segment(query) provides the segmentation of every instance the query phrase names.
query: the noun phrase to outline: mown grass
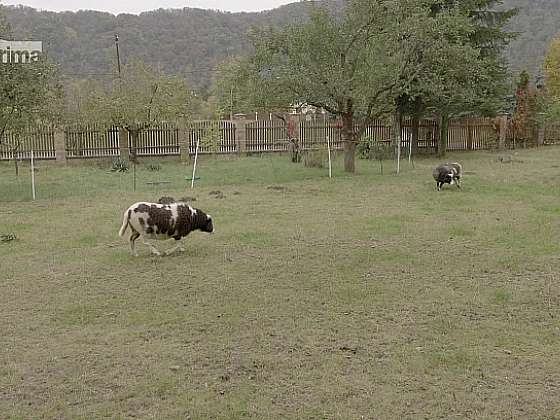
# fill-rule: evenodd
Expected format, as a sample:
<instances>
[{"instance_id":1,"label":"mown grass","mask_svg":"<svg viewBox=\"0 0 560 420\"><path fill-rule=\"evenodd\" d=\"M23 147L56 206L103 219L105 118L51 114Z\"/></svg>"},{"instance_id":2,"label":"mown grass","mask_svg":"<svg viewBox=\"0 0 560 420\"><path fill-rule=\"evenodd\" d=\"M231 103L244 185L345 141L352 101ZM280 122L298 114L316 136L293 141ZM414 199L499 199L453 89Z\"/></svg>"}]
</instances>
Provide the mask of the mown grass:
<instances>
[{"instance_id":1,"label":"mown grass","mask_svg":"<svg viewBox=\"0 0 560 420\"><path fill-rule=\"evenodd\" d=\"M558 148L517 151L512 164L497 163L493 153L456 154L447 159L462 161L467 172L463 191L448 187L438 194L430 175L434 159L419 159L413 168L406 163L400 176L380 172L375 163L359 161L357 175L345 175L337 161L332 181L324 171L291 164L287 157L269 156L238 159L203 159L200 163L200 180L193 191L188 183L191 167L170 161L161 162L161 171L149 171L145 161L138 167L138 190L131 193L132 175L110 173L108 163L37 164L37 201L31 203L28 167L16 179L10 164L0 164L0 233L15 233L17 240L0 244L0 413L2 418L92 419L97 418L259 419L498 418L557 418L560 409L559 245ZM186 240L186 254L154 259L142 246L139 259L129 256L126 241L117 236L123 210L136 200L155 200L163 195L197 197L193 205L214 215L216 235L194 234ZM158 179L172 182L156 188L145 183Z\"/></svg>"}]
</instances>

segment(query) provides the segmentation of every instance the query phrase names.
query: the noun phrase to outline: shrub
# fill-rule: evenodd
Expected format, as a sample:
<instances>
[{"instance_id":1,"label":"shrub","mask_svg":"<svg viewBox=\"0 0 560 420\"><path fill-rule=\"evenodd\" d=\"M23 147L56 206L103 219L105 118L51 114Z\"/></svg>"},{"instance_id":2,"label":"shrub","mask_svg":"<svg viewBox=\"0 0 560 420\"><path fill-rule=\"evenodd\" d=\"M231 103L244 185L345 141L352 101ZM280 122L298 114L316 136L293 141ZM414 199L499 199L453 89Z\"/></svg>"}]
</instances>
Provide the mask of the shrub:
<instances>
[{"instance_id":1,"label":"shrub","mask_svg":"<svg viewBox=\"0 0 560 420\"><path fill-rule=\"evenodd\" d=\"M357 153L359 158L362 159L371 159L371 155L370 154L372 142L371 140L366 140L358 143L357 148Z\"/></svg>"},{"instance_id":2,"label":"shrub","mask_svg":"<svg viewBox=\"0 0 560 420\"><path fill-rule=\"evenodd\" d=\"M0 242L9 242L13 241L17 239L16 235L12 233L7 233L9 234L0 234Z\"/></svg>"},{"instance_id":3,"label":"shrub","mask_svg":"<svg viewBox=\"0 0 560 420\"><path fill-rule=\"evenodd\" d=\"M127 172L129 169L129 163L125 160L118 157L113 161L111 169L112 172Z\"/></svg>"},{"instance_id":4,"label":"shrub","mask_svg":"<svg viewBox=\"0 0 560 420\"><path fill-rule=\"evenodd\" d=\"M303 161L305 167L318 168L325 168L328 164L328 150L326 145L321 145L318 149L310 150L305 153Z\"/></svg>"},{"instance_id":5,"label":"shrub","mask_svg":"<svg viewBox=\"0 0 560 420\"><path fill-rule=\"evenodd\" d=\"M147 167L148 170L151 171L155 172L156 171L160 171L161 169L161 165L159 164L155 164L151 163L153 164L148 164Z\"/></svg>"}]
</instances>

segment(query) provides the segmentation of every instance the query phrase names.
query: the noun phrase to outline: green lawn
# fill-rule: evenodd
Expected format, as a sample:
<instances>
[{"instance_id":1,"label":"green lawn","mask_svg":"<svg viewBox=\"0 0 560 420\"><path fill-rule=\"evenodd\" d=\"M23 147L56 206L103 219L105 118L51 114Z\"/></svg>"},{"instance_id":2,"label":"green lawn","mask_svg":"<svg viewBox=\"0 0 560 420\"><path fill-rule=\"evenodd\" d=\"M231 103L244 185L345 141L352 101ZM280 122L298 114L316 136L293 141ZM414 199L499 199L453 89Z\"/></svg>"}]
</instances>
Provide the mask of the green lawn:
<instances>
[{"instance_id":1,"label":"green lawn","mask_svg":"<svg viewBox=\"0 0 560 420\"><path fill-rule=\"evenodd\" d=\"M462 162L467 173L462 191L448 185L438 194L430 174L436 159L417 160L413 169L404 161L402 174L380 174L376 163L359 161L356 175L344 175L337 159L332 180L325 171L292 164L284 156L200 160L200 181L192 191L187 180L193 167L160 160L161 171L149 171L145 162L138 167L138 192L131 192L132 174L112 174L107 164L74 161L66 165L38 162L37 201L31 202L29 167L24 165L17 180L11 163L0 163L0 234L15 234L18 240L0 243L0 418L96 419L101 418L211 419L384 419L389 418L560 419L560 199L560 148L516 151L513 163L497 163L493 153L451 154L448 159ZM216 234L194 233L186 239L186 253L156 259L140 244L140 257L130 257L126 240L117 236L124 210L135 201L157 200L162 195L197 197L193 205L213 215ZM147 181L171 181L167 186L153 187Z\"/></svg>"}]
</instances>

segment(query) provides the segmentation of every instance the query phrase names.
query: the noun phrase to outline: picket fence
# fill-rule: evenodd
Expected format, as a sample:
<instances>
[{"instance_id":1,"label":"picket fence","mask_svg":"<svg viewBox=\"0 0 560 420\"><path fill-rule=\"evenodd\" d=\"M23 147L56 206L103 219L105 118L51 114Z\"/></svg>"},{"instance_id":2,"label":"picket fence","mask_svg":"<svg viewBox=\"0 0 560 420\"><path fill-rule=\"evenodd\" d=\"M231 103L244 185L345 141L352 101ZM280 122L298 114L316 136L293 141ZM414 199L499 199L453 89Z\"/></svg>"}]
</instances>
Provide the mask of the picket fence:
<instances>
[{"instance_id":1,"label":"picket fence","mask_svg":"<svg viewBox=\"0 0 560 420\"><path fill-rule=\"evenodd\" d=\"M132 151L138 156L174 156L194 154L198 143L200 154L222 154L283 152L289 149L288 128L282 120L271 119L252 121L195 121L182 128L169 124L163 124L143 131L135 143L127 131L96 126L66 126L63 131L48 127L36 128L18 138L9 133L5 134L0 145L0 160L29 159L32 149L36 159L56 159L58 153L64 152L66 159L103 158L113 158ZM466 118L450 121L448 133L448 150L454 151L469 150L486 150L496 147L498 132L493 120L488 118ZM342 149L342 126L339 120L320 117L312 120L301 119L295 132L301 149L308 150L324 146L329 142L333 149ZM428 153L436 151L439 125L433 120L427 119L420 122L418 148ZM388 143L394 141L392 125L383 121L374 121L365 131L360 141ZM544 144L560 143L560 124L546 126L544 133ZM405 119L402 129L402 146L407 149L412 136L412 120ZM519 147L514 130L510 126L507 135L506 147ZM530 145L532 141L523 140L523 146ZM120 140L123 135L127 136L122 145Z\"/></svg>"},{"instance_id":2,"label":"picket fence","mask_svg":"<svg viewBox=\"0 0 560 420\"><path fill-rule=\"evenodd\" d=\"M16 137L13 133L7 132L0 139L0 160L11 160L15 158L20 159L31 159L31 149L35 158L40 159L55 159L54 127L40 127Z\"/></svg>"}]
</instances>

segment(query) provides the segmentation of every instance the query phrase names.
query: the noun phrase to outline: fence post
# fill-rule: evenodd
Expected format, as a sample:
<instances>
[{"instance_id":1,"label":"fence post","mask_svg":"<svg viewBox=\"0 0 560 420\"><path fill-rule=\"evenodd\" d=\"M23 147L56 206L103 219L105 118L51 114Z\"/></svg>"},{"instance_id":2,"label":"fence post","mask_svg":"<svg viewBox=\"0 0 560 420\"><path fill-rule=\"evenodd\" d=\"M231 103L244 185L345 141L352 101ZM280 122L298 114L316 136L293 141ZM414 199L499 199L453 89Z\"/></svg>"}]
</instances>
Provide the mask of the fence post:
<instances>
[{"instance_id":1,"label":"fence post","mask_svg":"<svg viewBox=\"0 0 560 420\"><path fill-rule=\"evenodd\" d=\"M119 126L118 131L118 132L119 155L121 159L128 159L129 157L128 135L128 134L127 130Z\"/></svg>"},{"instance_id":2,"label":"fence post","mask_svg":"<svg viewBox=\"0 0 560 420\"><path fill-rule=\"evenodd\" d=\"M238 154L243 154L247 153L247 143L246 130L247 120L243 119L244 120L234 120L235 128L235 135L237 147Z\"/></svg>"},{"instance_id":3,"label":"fence post","mask_svg":"<svg viewBox=\"0 0 560 420\"><path fill-rule=\"evenodd\" d=\"M184 127L179 125L178 130L178 139L180 154L180 161L184 163L190 161L190 135L191 129L187 126Z\"/></svg>"},{"instance_id":4,"label":"fence post","mask_svg":"<svg viewBox=\"0 0 560 420\"><path fill-rule=\"evenodd\" d=\"M55 159L57 163L65 163L66 161L65 135L65 131L59 128L55 128L53 133L54 139L55 155Z\"/></svg>"},{"instance_id":5,"label":"fence post","mask_svg":"<svg viewBox=\"0 0 560 420\"><path fill-rule=\"evenodd\" d=\"M544 145L545 139L545 124L542 118L539 118L538 123L537 121L538 126L537 145L537 146L541 146Z\"/></svg>"},{"instance_id":6,"label":"fence post","mask_svg":"<svg viewBox=\"0 0 560 420\"><path fill-rule=\"evenodd\" d=\"M467 132L467 150L469 151L473 150L473 126L471 123L470 118L466 118Z\"/></svg>"}]
</instances>

